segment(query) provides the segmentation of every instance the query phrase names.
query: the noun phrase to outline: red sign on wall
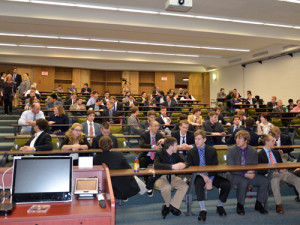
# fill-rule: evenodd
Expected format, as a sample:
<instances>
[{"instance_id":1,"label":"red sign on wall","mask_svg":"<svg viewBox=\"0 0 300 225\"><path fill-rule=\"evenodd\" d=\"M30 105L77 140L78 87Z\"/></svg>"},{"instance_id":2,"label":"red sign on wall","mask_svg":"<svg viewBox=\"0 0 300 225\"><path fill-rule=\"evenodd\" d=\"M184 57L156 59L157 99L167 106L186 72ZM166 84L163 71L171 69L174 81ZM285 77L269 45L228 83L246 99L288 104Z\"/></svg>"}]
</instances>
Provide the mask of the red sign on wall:
<instances>
[{"instance_id":1,"label":"red sign on wall","mask_svg":"<svg viewBox=\"0 0 300 225\"><path fill-rule=\"evenodd\" d=\"M48 76L48 71L42 71L41 75L44 76Z\"/></svg>"}]
</instances>

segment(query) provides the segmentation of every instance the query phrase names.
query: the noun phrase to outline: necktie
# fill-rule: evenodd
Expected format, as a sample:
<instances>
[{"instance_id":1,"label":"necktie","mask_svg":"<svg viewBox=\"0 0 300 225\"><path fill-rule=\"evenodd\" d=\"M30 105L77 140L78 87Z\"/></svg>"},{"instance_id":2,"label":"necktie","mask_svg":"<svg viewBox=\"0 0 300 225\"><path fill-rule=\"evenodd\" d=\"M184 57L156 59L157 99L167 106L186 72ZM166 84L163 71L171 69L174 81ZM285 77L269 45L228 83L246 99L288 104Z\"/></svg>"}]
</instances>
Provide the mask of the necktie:
<instances>
[{"instance_id":1,"label":"necktie","mask_svg":"<svg viewBox=\"0 0 300 225\"><path fill-rule=\"evenodd\" d=\"M271 150L268 151L269 153L270 164L275 164L276 163L271 153Z\"/></svg>"},{"instance_id":2,"label":"necktie","mask_svg":"<svg viewBox=\"0 0 300 225\"><path fill-rule=\"evenodd\" d=\"M280 112L282 113L283 112L283 108L281 106L280 108Z\"/></svg>"},{"instance_id":3,"label":"necktie","mask_svg":"<svg viewBox=\"0 0 300 225\"><path fill-rule=\"evenodd\" d=\"M31 129L31 134L33 135L35 131L34 130L34 126L32 126ZM36 119L36 114L34 114L33 117L33 121L37 120Z\"/></svg>"},{"instance_id":4,"label":"necktie","mask_svg":"<svg viewBox=\"0 0 300 225\"><path fill-rule=\"evenodd\" d=\"M241 165L245 165L246 163L246 159L245 154L246 154L244 149L243 151L242 149L241 160Z\"/></svg>"},{"instance_id":5,"label":"necktie","mask_svg":"<svg viewBox=\"0 0 300 225\"><path fill-rule=\"evenodd\" d=\"M112 110L109 110L109 117L111 117L112 117ZM110 120L110 122L114 121L111 119L113 118L108 119Z\"/></svg>"},{"instance_id":6,"label":"necktie","mask_svg":"<svg viewBox=\"0 0 300 225\"><path fill-rule=\"evenodd\" d=\"M138 118L136 116L136 119L138 123L139 126L140 124L140 122Z\"/></svg>"},{"instance_id":7,"label":"necktie","mask_svg":"<svg viewBox=\"0 0 300 225\"><path fill-rule=\"evenodd\" d=\"M155 152L151 152L150 156L151 160L154 160L155 156ZM156 137L152 136L151 145L155 145L156 143L155 142L155 138Z\"/></svg>"},{"instance_id":8,"label":"necktie","mask_svg":"<svg viewBox=\"0 0 300 225\"><path fill-rule=\"evenodd\" d=\"M90 136L94 136L93 128L92 123L91 121L90 123ZM92 143L93 139L94 138L90 138L90 143Z\"/></svg>"},{"instance_id":9,"label":"necktie","mask_svg":"<svg viewBox=\"0 0 300 225\"><path fill-rule=\"evenodd\" d=\"M182 136L182 144L186 143L185 140L185 136Z\"/></svg>"},{"instance_id":10,"label":"necktie","mask_svg":"<svg viewBox=\"0 0 300 225\"><path fill-rule=\"evenodd\" d=\"M199 166L205 166L206 164L205 159L204 150L201 150L200 148L199 153L199 160L200 158L199 162L200 160ZM207 174L209 173L205 172L202 174L209 175Z\"/></svg>"}]
</instances>

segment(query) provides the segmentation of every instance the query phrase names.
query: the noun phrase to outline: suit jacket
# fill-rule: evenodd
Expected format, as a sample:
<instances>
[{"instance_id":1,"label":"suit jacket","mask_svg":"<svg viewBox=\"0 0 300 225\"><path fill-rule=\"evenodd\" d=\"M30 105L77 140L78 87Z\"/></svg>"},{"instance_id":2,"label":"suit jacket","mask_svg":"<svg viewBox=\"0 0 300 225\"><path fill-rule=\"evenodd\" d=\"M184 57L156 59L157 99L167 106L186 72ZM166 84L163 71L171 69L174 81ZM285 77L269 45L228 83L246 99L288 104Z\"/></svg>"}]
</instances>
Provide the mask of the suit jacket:
<instances>
[{"instance_id":1,"label":"suit jacket","mask_svg":"<svg viewBox=\"0 0 300 225\"><path fill-rule=\"evenodd\" d=\"M233 134L234 133L233 129L234 131L234 125L233 125L229 127L228 126L227 130L229 134ZM244 128L244 126L238 126L240 127L235 129L237 130L238 129Z\"/></svg>"},{"instance_id":2,"label":"suit jacket","mask_svg":"<svg viewBox=\"0 0 300 225\"><path fill-rule=\"evenodd\" d=\"M193 132L189 131L187 131L186 138L186 144L191 145L193 145L195 142L194 136ZM180 130L176 131L172 131L171 136L175 138L176 138L178 146L180 143L180 138L181 140L180 134Z\"/></svg>"},{"instance_id":3,"label":"suit jacket","mask_svg":"<svg viewBox=\"0 0 300 225\"><path fill-rule=\"evenodd\" d=\"M189 115L188 118L188 122L191 124L197 123L198 124L202 124L202 116L199 116L195 122L195 116L193 115Z\"/></svg>"},{"instance_id":4,"label":"suit jacket","mask_svg":"<svg viewBox=\"0 0 300 225\"><path fill-rule=\"evenodd\" d=\"M77 88L68 87L67 90L67 92L71 92L69 91L77 93Z\"/></svg>"},{"instance_id":5,"label":"suit jacket","mask_svg":"<svg viewBox=\"0 0 300 225\"><path fill-rule=\"evenodd\" d=\"M202 128L207 134L210 134L214 132L226 132L222 125L218 121L215 125L214 131L213 128L212 130L211 124L209 120L208 120L203 123ZM214 139L218 141L219 142L221 142L222 138L222 136L218 137L207 137L207 140L214 140Z\"/></svg>"},{"instance_id":6,"label":"suit jacket","mask_svg":"<svg viewBox=\"0 0 300 225\"><path fill-rule=\"evenodd\" d=\"M103 136L101 132L99 135L94 138L93 139L92 145L92 149L98 149L99 147L99 141L102 136ZM112 139L113 143L113 148L118 148L118 145L117 138L111 134L107 135Z\"/></svg>"},{"instance_id":7,"label":"suit jacket","mask_svg":"<svg viewBox=\"0 0 300 225\"><path fill-rule=\"evenodd\" d=\"M254 98L252 98L252 104L253 106L256 102L257 104L257 100ZM247 98L245 102L245 104L250 105L250 102L248 98ZM248 108L249 108L249 106L245 107Z\"/></svg>"},{"instance_id":8,"label":"suit jacket","mask_svg":"<svg viewBox=\"0 0 300 225\"><path fill-rule=\"evenodd\" d=\"M173 164L170 164L170 163L167 151L164 149L162 149L157 152L156 151L154 162L154 167L155 169L166 170L172 170L172 165L177 163L182 162L186 164L187 167L189 165L179 156L178 152L172 154Z\"/></svg>"},{"instance_id":9,"label":"suit jacket","mask_svg":"<svg viewBox=\"0 0 300 225\"><path fill-rule=\"evenodd\" d=\"M101 128L99 123L93 122L94 126L94 136L99 136L97 135L101 134ZM87 121L81 124L83 127L83 134L84 132L87 136L89 131L88 128L88 121Z\"/></svg>"},{"instance_id":10,"label":"suit jacket","mask_svg":"<svg viewBox=\"0 0 300 225\"><path fill-rule=\"evenodd\" d=\"M109 117L109 110L105 109L107 110L105 110L102 112L101 113L103 117ZM120 123L120 119L116 118L114 118L112 119L114 124L118 124ZM119 113L118 112L113 110L113 112L112 116L114 117L118 117L119 115ZM110 122L109 118L102 118L102 122Z\"/></svg>"},{"instance_id":11,"label":"suit jacket","mask_svg":"<svg viewBox=\"0 0 300 225\"><path fill-rule=\"evenodd\" d=\"M258 163L269 163L268 157L265 151L263 150L265 149L263 149L259 151L258 156ZM282 163L282 159L278 150L272 150L272 152L275 158L277 163ZM266 170L262 171L258 171L259 174L263 174L264 175L268 173L268 171Z\"/></svg>"},{"instance_id":12,"label":"suit jacket","mask_svg":"<svg viewBox=\"0 0 300 225\"><path fill-rule=\"evenodd\" d=\"M127 123L129 123L127 124L132 126L130 126L129 127L130 134L135 135L139 134L140 132L140 125L139 127L140 122L139 119L132 115L128 118ZM134 126L131 125L136 125Z\"/></svg>"},{"instance_id":13,"label":"suit jacket","mask_svg":"<svg viewBox=\"0 0 300 225\"><path fill-rule=\"evenodd\" d=\"M292 141L291 139L288 135L284 134L281 133L280 137L281 145L292 145ZM287 149L282 149L283 153L287 153L290 154L293 150L294 152L294 148L291 148Z\"/></svg>"},{"instance_id":14,"label":"suit jacket","mask_svg":"<svg viewBox=\"0 0 300 225\"><path fill-rule=\"evenodd\" d=\"M171 100L170 105L170 106L169 105L167 101L165 101L162 105L166 107L173 107L177 106L176 105L175 101ZM175 111L175 109L173 108L167 108L167 111Z\"/></svg>"},{"instance_id":15,"label":"suit jacket","mask_svg":"<svg viewBox=\"0 0 300 225\"><path fill-rule=\"evenodd\" d=\"M189 124L189 129L188 130L192 132L194 132L196 130L194 126L191 124ZM174 131L178 131L179 129L179 123L175 123L175 125L173 129L171 130Z\"/></svg>"},{"instance_id":16,"label":"suit jacket","mask_svg":"<svg viewBox=\"0 0 300 225\"><path fill-rule=\"evenodd\" d=\"M267 108L273 108L273 103L272 102L268 102L267 104ZM268 109L270 113L271 111L272 113L272 109ZM276 101L275 106L277 106L277 102Z\"/></svg>"},{"instance_id":17,"label":"suit jacket","mask_svg":"<svg viewBox=\"0 0 300 225\"><path fill-rule=\"evenodd\" d=\"M126 199L135 195L140 191L140 189L134 177L132 176L128 176L124 177L113 177L111 178L114 194L116 198L125 200ZM94 164L96 165L100 165L104 162L110 170L123 169L129 169L131 168L129 164L126 159L121 152L117 152L105 151L102 153L97 155L94 159Z\"/></svg>"},{"instance_id":18,"label":"suit jacket","mask_svg":"<svg viewBox=\"0 0 300 225\"><path fill-rule=\"evenodd\" d=\"M22 76L19 74L17 74L15 79L14 82L16 82L16 87L19 87L22 81ZM13 74L12 75L13 77Z\"/></svg>"},{"instance_id":19,"label":"suit jacket","mask_svg":"<svg viewBox=\"0 0 300 225\"><path fill-rule=\"evenodd\" d=\"M241 165L241 152L240 148L235 145L233 146L228 148L227 153L227 165ZM257 150L252 147L248 145L247 148L246 165L253 165L258 164L258 155ZM231 175L236 175L240 176L245 172L239 171L237 172L230 172Z\"/></svg>"},{"instance_id":20,"label":"suit jacket","mask_svg":"<svg viewBox=\"0 0 300 225\"><path fill-rule=\"evenodd\" d=\"M81 91L81 93L85 93L86 88L85 90L85 88L82 88ZM88 92L91 93L91 88L87 88L87 93Z\"/></svg>"},{"instance_id":21,"label":"suit jacket","mask_svg":"<svg viewBox=\"0 0 300 225\"><path fill-rule=\"evenodd\" d=\"M116 109L115 107L115 103L113 107L114 107L113 109L116 111L123 111L123 104L118 102L117 101L117 105Z\"/></svg>"},{"instance_id":22,"label":"suit jacket","mask_svg":"<svg viewBox=\"0 0 300 225\"><path fill-rule=\"evenodd\" d=\"M155 100L157 104L157 106L159 105L163 105L160 103L160 98L162 98L158 96L157 97L156 95ZM163 96L162 99L163 97L163 101L166 102L166 96Z\"/></svg>"},{"instance_id":23,"label":"suit jacket","mask_svg":"<svg viewBox=\"0 0 300 225\"><path fill-rule=\"evenodd\" d=\"M34 144L36 151L49 151L53 150L52 140L51 135L44 131L39 135ZM33 136L24 146L29 146L31 142L34 138Z\"/></svg>"},{"instance_id":24,"label":"suit jacket","mask_svg":"<svg viewBox=\"0 0 300 225\"><path fill-rule=\"evenodd\" d=\"M280 107L276 107L276 108L273 109L272 112L277 112L279 113L277 114L274 113L273 116L274 117L281 117L282 113L284 113L286 112L286 107L281 107L282 108L282 112L281 113Z\"/></svg>"},{"instance_id":25,"label":"suit jacket","mask_svg":"<svg viewBox=\"0 0 300 225\"><path fill-rule=\"evenodd\" d=\"M151 140L150 131L146 131L145 133L141 134L140 139L140 147L143 148L147 148L151 149ZM162 140L163 136L162 134L158 132L155 136L155 139L157 143L161 138ZM140 157L144 157L149 153L147 152L141 152L139 156Z\"/></svg>"},{"instance_id":26,"label":"suit jacket","mask_svg":"<svg viewBox=\"0 0 300 225\"><path fill-rule=\"evenodd\" d=\"M231 135L227 141L227 144L231 145L236 143L235 140L235 136L238 131L242 130L246 130L250 135L250 141L249 145L252 146L257 146L258 144L259 137L252 129L248 128L239 128L241 129L236 129L232 135Z\"/></svg>"},{"instance_id":27,"label":"suit jacket","mask_svg":"<svg viewBox=\"0 0 300 225\"><path fill-rule=\"evenodd\" d=\"M162 119L161 114L160 116L156 118L156 121L160 124L162 125L163 129L165 129L165 126L163 126L165 123L166 122ZM169 124L174 124L171 120L171 123ZM171 118L170 117L170 119L171 119Z\"/></svg>"},{"instance_id":28,"label":"suit jacket","mask_svg":"<svg viewBox=\"0 0 300 225\"><path fill-rule=\"evenodd\" d=\"M130 103L128 100L124 105L127 107L128 107L129 107ZM135 101L133 101L134 106L138 106L138 103ZM128 109L130 108L126 108Z\"/></svg>"},{"instance_id":29,"label":"suit jacket","mask_svg":"<svg viewBox=\"0 0 300 225\"><path fill-rule=\"evenodd\" d=\"M216 149L210 146L206 145L205 146L205 164L208 165L218 165L218 158L217 154ZM200 164L200 160L198 150L195 144L192 149L190 149L187 153L187 162L189 166L199 166ZM207 174L210 176L215 176L218 174L215 172Z\"/></svg>"}]
</instances>

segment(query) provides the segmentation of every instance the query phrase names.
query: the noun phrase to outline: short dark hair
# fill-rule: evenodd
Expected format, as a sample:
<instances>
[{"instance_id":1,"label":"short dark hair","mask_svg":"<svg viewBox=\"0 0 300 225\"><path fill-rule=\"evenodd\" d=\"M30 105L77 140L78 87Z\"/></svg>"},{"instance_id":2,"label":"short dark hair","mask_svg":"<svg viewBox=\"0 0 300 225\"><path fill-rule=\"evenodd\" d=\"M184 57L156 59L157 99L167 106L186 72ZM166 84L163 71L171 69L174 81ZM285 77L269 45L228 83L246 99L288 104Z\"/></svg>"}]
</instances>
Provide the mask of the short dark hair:
<instances>
[{"instance_id":1,"label":"short dark hair","mask_svg":"<svg viewBox=\"0 0 300 225\"><path fill-rule=\"evenodd\" d=\"M215 111L211 111L210 113L209 111L209 117L211 117L217 115Z\"/></svg>"},{"instance_id":2,"label":"short dark hair","mask_svg":"<svg viewBox=\"0 0 300 225\"><path fill-rule=\"evenodd\" d=\"M188 116L185 114L181 114L179 118L180 122L182 120L187 120Z\"/></svg>"},{"instance_id":3,"label":"short dark hair","mask_svg":"<svg viewBox=\"0 0 300 225\"><path fill-rule=\"evenodd\" d=\"M221 108L217 106L218 107L215 107L211 110L215 111L220 110L221 112Z\"/></svg>"},{"instance_id":4,"label":"short dark hair","mask_svg":"<svg viewBox=\"0 0 300 225\"><path fill-rule=\"evenodd\" d=\"M92 93L93 95L98 94L100 93L97 91L93 91Z\"/></svg>"},{"instance_id":5,"label":"short dark hair","mask_svg":"<svg viewBox=\"0 0 300 225\"><path fill-rule=\"evenodd\" d=\"M160 110L163 109L168 109L164 106L163 105L160 109Z\"/></svg>"},{"instance_id":6,"label":"short dark hair","mask_svg":"<svg viewBox=\"0 0 300 225\"><path fill-rule=\"evenodd\" d=\"M57 95L54 93L50 95L50 97L57 100Z\"/></svg>"},{"instance_id":7,"label":"short dark hair","mask_svg":"<svg viewBox=\"0 0 300 225\"><path fill-rule=\"evenodd\" d=\"M168 147L175 145L173 144L177 143L177 139L173 137L167 137L164 142L164 147L166 150L170 148Z\"/></svg>"},{"instance_id":8,"label":"short dark hair","mask_svg":"<svg viewBox=\"0 0 300 225\"><path fill-rule=\"evenodd\" d=\"M250 117L246 118L246 120L244 122L246 127L249 128L253 128L254 124L255 124L255 120L251 117Z\"/></svg>"},{"instance_id":9,"label":"short dark hair","mask_svg":"<svg viewBox=\"0 0 300 225\"><path fill-rule=\"evenodd\" d=\"M97 102L103 101L104 100L100 97L98 97L96 101Z\"/></svg>"},{"instance_id":10,"label":"short dark hair","mask_svg":"<svg viewBox=\"0 0 300 225\"><path fill-rule=\"evenodd\" d=\"M220 91L224 90L224 88L221 88Z\"/></svg>"},{"instance_id":11,"label":"short dark hair","mask_svg":"<svg viewBox=\"0 0 300 225\"><path fill-rule=\"evenodd\" d=\"M131 108L131 112L132 114L137 112L138 110L139 112L139 108L136 106L135 106Z\"/></svg>"},{"instance_id":12,"label":"short dark hair","mask_svg":"<svg viewBox=\"0 0 300 225\"><path fill-rule=\"evenodd\" d=\"M87 117L92 114L96 115L95 114L95 111L93 110L88 110L86 114L87 116Z\"/></svg>"},{"instance_id":13,"label":"short dark hair","mask_svg":"<svg viewBox=\"0 0 300 225\"><path fill-rule=\"evenodd\" d=\"M234 121L235 118L241 119L240 118L238 115L234 115L232 120Z\"/></svg>"},{"instance_id":14,"label":"short dark hair","mask_svg":"<svg viewBox=\"0 0 300 225\"><path fill-rule=\"evenodd\" d=\"M46 131L48 128L48 121L42 118L36 120L36 125L38 126L39 130Z\"/></svg>"},{"instance_id":15,"label":"short dark hair","mask_svg":"<svg viewBox=\"0 0 300 225\"><path fill-rule=\"evenodd\" d=\"M99 148L103 150L104 151L108 151L113 147L113 143L112 139L108 136L102 136L100 139L98 145L99 143Z\"/></svg>"},{"instance_id":16,"label":"short dark hair","mask_svg":"<svg viewBox=\"0 0 300 225\"><path fill-rule=\"evenodd\" d=\"M195 107L194 109L193 107L192 113L194 114L199 111L201 111L201 108L199 107Z\"/></svg>"},{"instance_id":17,"label":"short dark hair","mask_svg":"<svg viewBox=\"0 0 300 225\"><path fill-rule=\"evenodd\" d=\"M109 91L105 91L104 94L109 93Z\"/></svg>"},{"instance_id":18,"label":"short dark hair","mask_svg":"<svg viewBox=\"0 0 300 225\"><path fill-rule=\"evenodd\" d=\"M160 94L164 96L164 92L163 91L159 91Z\"/></svg>"},{"instance_id":19,"label":"short dark hair","mask_svg":"<svg viewBox=\"0 0 300 225\"><path fill-rule=\"evenodd\" d=\"M260 116L264 117L267 121L270 121L271 119L271 114L267 112L264 112L263 114L262 112Z\"/></svg>"},{"instance_id":20,"label":"short dark hair","mask_svg":"<svg viewBox=\"0 0 300 225\"><path fill-rule=\"evenodd\" d=\"M101 124L101 128L106 129L110 129L110 124L108 122L104 122Z\"/></svg>"},{"instance_id":21,"label":"short dark hair","mask_svg":"<svg viewBox=\"0 0 300 225\"><path fill-rule=\"evenodd\" d=\"M235 139L236 141L237 137L242 137L246 142L247 140L248 145L250 143L250 139L251 139L249 132L245 130L242 130L238 131L235 135Z\"/></svg>"},{"instance_id":22,"label":"short dark hair","mask_svg":"<svg viewBox=\"0 0 300 225\"><path fill-rule=\"evenodd\" d=\"M189 122L186 120L180 120L179 125L179 126L183 126L181 125L185 124L189 125Z\"/></svg>"},{"instance_id":23,"label":"short dark hair","mask_svg":"<svg viewBox=\"0 0 300 225\"><path fill-rule=\"evenodd\" d=\"M156 116L156 112L152 110L151 110L147 112L147 117L149 117L153 115Z\"/></svg>"},{"instance_id":24,"label":"short dark hair","mask_svg":"<svg viewBox=\"0 0 300 225\"><path fill-rule=\"evenodd\" d=\"M83 85L86 85L88 88L88 83L84 83Z\"/></svg>"},{"instance_id":25,"label":"short dark hair","mask_svg":"<svg viewBox=\"0 0 300 225\"><path fill-rule=\"evenodd\" d=\"M288 101L289 103L294 101L292 100L294 99L289 99Z\"/></svg>"}]
</instances>

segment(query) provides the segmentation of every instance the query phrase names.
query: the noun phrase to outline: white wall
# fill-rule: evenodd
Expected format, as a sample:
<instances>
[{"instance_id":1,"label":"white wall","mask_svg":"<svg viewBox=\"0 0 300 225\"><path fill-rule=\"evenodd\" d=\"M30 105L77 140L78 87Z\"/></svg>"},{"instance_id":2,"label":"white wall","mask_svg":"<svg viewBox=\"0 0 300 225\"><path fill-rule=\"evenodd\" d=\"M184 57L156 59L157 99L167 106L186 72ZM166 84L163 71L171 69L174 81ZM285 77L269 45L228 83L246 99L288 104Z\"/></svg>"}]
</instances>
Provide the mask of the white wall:
<instances>
[{"instance_id":1,"label":"white wall","mask_svg":"<svg viewBox=\"0 0 300 225\"><path fill-rule=\"evenodd\" d=\"M271 96L275 95L278 99L282 99L285 105L287 104L288 98L293 98L295 103L297 99L300 99L300 53L296 53L292 59L290 56L285 56L274 59L263 61L262 64L256 63L247 65L245 69L240 65L228 67L210 73L211 85L210 91L211 95L211 99L214 99L222 86L227 94L229 90L236 88L243 97L246 96L246 91L251 89L253 96L258 95L266 102L270 101ZM214 72L217 76L217 80L215 81L211 78Z\"/></svg>"}]
</instances>

